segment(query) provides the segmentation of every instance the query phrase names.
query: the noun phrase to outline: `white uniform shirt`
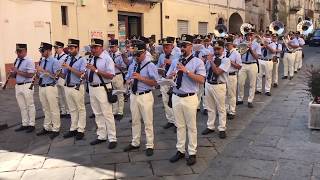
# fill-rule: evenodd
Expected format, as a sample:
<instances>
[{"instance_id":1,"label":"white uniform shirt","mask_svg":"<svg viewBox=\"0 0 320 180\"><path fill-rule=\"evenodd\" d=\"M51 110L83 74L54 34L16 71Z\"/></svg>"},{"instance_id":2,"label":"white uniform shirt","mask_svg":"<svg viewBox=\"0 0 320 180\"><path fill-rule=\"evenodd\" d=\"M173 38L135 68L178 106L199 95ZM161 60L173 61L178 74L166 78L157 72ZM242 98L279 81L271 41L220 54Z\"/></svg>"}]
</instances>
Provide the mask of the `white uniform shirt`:
<instances>
[{"instance_id":1,"label":"white uniform shirt","mask_svg":"<svg viewBox=\"0 0 320 180\"><path fill-rule=\"evenodd\" d=\"M219 68L223 70L224 72L220 75L218 76L218 80L217 80L218 82L227 83L228 79L228 71L231 65L230 59L225 57L226 56L223 56L219 57L221 60L221 65L220 63ZM208 60L206 64L207 76L208 74L208 73L211 67L211 62L209 61Z\"/></svg>"},{"instance_id":2,"label":"white uniform shirt","mask_svg":"<svg viewBox=\"0 0 320 180\"><path fill-rule=\"evenodd\" d=\"M256 61L256 60L248 50L247 53L243 54L241 58L242 58L242 62L245 63L255 63ZM254 51L257 55L261 56L261 45L254 41L253 43L252 41L252 51Z\"/></svg>"},{"instance_id":3,"label":"white uniform shirt","mask_svg":"<svg viewBox=\"0 0 320 180\"><path fill-rule=\"evenodd\" d=\"M297 48L302 50L302 46L306 45L305 44L305 43L304 39L299 37L298 40L300 46L301 47Z\"/></svg>"},{"instance_id":4,"label":"white uniform shirt","mask_svg":"<svg viewBox=\"0 0 320 180\"><path fill-rule=\"evenodd\" d=\"M228 57L230 60L230 61L240 65L241 66L242 66L242 62L240 53L234 48L230 51L230 56ZM230 67L228 71L228 73L236 72L239 70L235 68L231 65L230 66Z\"/></svg>"}]
</instances>

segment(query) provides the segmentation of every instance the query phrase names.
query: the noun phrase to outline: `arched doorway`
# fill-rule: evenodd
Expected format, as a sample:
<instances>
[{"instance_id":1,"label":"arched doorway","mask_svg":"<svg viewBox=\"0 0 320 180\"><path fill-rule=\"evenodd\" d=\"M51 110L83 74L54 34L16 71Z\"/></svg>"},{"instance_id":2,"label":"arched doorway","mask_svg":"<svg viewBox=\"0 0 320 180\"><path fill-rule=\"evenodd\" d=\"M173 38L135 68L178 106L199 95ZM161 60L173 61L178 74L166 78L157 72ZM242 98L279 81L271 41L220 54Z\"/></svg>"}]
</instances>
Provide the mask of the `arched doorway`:
<instances>
[{"instance_id":1,"label":"arched doorway","mask_svg":"<svg viewBox=\"0 0 320 180\"><path fill-rule=\"evenodd\" d=\"M238 33L240 32L240 28L243 23L243 21L241 17L238 13L234 13L230 16L229 21L229 32L232 33Z\"/></svg>"}]
</instances>

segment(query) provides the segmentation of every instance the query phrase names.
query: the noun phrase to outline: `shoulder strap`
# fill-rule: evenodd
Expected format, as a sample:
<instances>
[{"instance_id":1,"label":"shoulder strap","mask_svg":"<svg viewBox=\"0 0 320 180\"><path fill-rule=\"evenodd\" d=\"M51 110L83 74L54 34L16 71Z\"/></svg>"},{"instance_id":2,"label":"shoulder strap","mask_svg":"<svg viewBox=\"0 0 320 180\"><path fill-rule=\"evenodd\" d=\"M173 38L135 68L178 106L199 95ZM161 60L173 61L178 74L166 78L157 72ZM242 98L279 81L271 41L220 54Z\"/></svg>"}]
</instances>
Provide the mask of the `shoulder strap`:
<instances>
[{"instance_id":1,"label":"shoulder strap","mask_svg":"<svg viewBox=\"0 0 320 180\"><path fill-rule=\"evenodd\" d=\"M150 63L152 62L150 61L148 61L145 65L140 68L140 71L144 68Z\"/></svg>"}]
</instances>

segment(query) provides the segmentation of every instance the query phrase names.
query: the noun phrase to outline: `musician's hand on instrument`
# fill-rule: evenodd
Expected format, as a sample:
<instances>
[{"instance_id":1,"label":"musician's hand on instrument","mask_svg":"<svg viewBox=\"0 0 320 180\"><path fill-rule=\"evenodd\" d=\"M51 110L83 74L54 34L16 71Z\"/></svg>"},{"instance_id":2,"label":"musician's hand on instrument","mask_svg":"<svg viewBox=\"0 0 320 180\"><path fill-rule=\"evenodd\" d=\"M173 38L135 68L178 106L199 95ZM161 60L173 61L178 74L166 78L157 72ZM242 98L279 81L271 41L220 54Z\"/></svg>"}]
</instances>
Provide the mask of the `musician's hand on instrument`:
<instances>
[{"instance_id":1,"label":"musician's hand on instrument","mask_svg":"<svg viewBox=\"0 0 320 180\"><path fill-rule=\"evenodd\" d=\"M39 72L43 72L44 71L42 67L40 66L36 66L36 70Z\"/></svg>"},{"instance_id":2,"label":"musician's hand on instrument","mask_svg":"<svg viewBox=\"0 0 320 180\"><path fill-rule=\"evenodd\" d=\"M134 79L141 80L142 79L142 75L141 77L140 73L134 72L132 75L133 80Z\"/></svg>"},{"instance_id":3,"label":"musician's hand on instrument","mask_svg":"<svg viewBox=\"0 0 320 180\"><path fill-rule=\"evenodd\" d=\"M87 67L90 71L95 71L97 69L91 64L87 64L86 68Z\"/></svg>"},{"instance_id":4,"label":"musician's hand on instrument","mask_svg":"<svg viewBox=\"0 0 320 180\"><path fill-rule=\"evenodd\" d=\"M118 69L122 69L122 66L118 64L115 64L115 67Z\"/></svg>"},{"instance_id":5,"label":"musician's hand on instrument","mask_svg":"<svg viewBox=\"0 0 320 180\"><path fill-rule=\"evenodd\" d=\"M187 71L186 67L179 63L177 66L177 70L180 71L182 71L184 73Z\"/></svg>"},{"instance_id":6,"label":"musician's hand on instrument","mask_svg":"<svg viewBox=\"0 0 320 180\"><path fill-rule=\"evenodd\" d=\"M171 60L170 59L166 59L165 58L164 63L167 64L171 65Z\"/></svg>"},{"instance_id":7,"label":"musician's hand on instrument","mask_svg":"<svg viewBox=\"0 0 320 180\"><path fill-rule=\"evenodd\" d=\"M67 63L63 63L62 66L63 67L69 69L70 67Z\"/></svg>"}]
</instances>

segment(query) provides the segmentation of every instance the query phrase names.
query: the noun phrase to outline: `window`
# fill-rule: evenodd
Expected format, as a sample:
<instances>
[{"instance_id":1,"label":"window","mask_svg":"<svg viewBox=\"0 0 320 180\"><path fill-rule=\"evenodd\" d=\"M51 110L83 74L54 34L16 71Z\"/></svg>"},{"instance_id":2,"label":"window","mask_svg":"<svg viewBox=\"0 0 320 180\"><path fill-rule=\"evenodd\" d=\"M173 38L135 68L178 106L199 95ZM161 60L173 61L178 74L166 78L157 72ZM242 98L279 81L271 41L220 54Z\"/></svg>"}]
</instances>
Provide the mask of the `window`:
<instances>
[{"instance_id":1,"label":"window","mask_svg":"<svg viewBox=\"0 0 320 180\"><path fill-rule=\"evenodd\" d=\"M178 37L179 37L183 34L188 34L188 21L182 20L178 20L178 28L177 26L178 30Z\"/></svg>"},{"instance_id":2,"label":"window","mask_svg":"<svg viewBox=\"0 0 320 180\"><path fill-rule=\"evenodd\" d=\"M61 11L62 25L68 25L68 11L67 6L61 6Z\"/></svg>"},{"instance_id":3,"label":"window","mask_svg":"<svg viewBox=\"0 0 320 180\"><path fill-rule=\"evenodd\" d=\"M198 34L203 35L207 35L207 31L208 23L206 22L199 22L198 27Z\"/></svg>"}]
</instances>

